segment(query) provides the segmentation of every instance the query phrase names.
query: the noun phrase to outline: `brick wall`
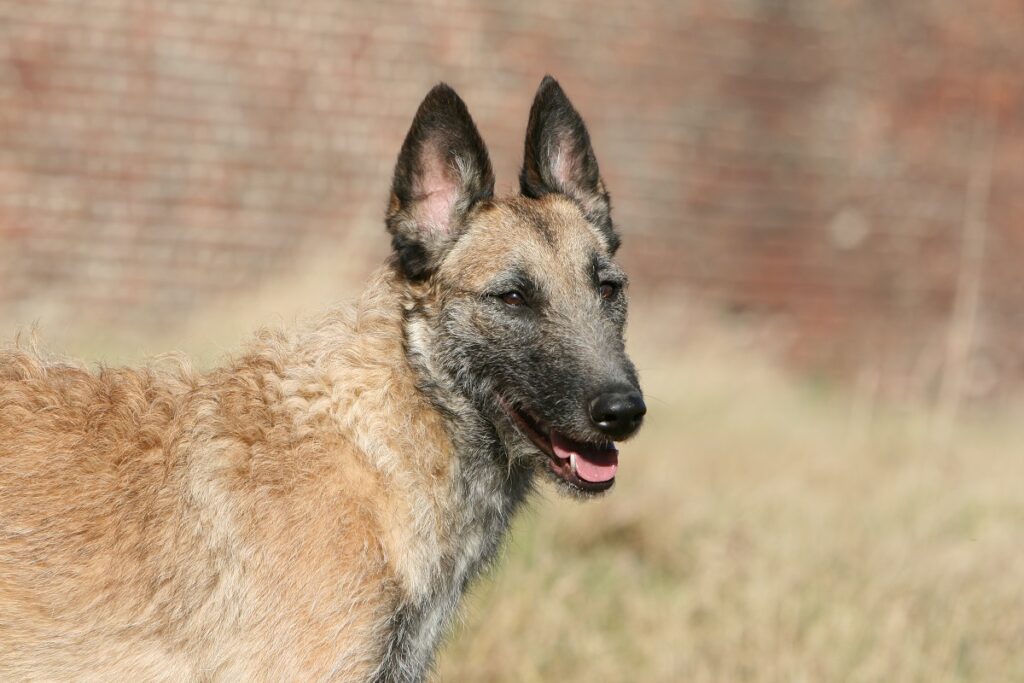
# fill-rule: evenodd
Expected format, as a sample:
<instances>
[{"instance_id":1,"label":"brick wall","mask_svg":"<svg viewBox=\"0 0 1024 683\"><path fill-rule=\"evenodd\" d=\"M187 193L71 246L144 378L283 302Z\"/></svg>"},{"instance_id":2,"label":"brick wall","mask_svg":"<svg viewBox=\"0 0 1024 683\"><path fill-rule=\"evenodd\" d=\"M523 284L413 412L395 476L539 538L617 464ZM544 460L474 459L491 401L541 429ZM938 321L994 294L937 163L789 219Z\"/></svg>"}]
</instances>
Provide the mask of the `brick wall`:
<instances>
[{"instance_id":1,"label":"brick wall","mask_svg":"<svg viewBox=\"0 0 1024 683\"><path fill-rule=\"evenodd\" d=\"M624 253L640 292L674 291L679 284L732 313L769 319L786 334L793 356L827 367L855 366L866 358L941 359L957 291L977 292L977 314L966 317L976 358L993 378L1024 375L1024 8L1008 0L917 2L777 0L593 2L374 2L254 0L0 0L0 310L5 320L84 320L122 326L174 325L212 293L232 292L298 267L308 246L336 242L357 226L379 227L391 166L416 104L432 83L445 79L464 95L492 151L501 188L513 187L530 96L545 71L559 78L588 121L626 240ZM965 231L965 216L985 228Z\"/></svg>"}]
</instances>

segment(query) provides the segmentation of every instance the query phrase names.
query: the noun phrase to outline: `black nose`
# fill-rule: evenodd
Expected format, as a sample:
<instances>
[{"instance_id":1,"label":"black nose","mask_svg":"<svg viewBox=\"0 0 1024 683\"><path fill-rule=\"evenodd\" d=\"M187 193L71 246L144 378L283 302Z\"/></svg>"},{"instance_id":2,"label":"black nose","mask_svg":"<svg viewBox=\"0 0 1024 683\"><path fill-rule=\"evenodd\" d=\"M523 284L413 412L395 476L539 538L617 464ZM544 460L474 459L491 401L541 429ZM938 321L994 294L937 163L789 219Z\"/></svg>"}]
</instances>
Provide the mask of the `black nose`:
<instances>
[{"instance_id":1,"label":"black nose","mask_svg":"<svg viewBox=\"0 0 1024 683\"><path fill-rule=\"evenodd\" d=\"M590 402L590 416L595 426L602 432L614 439L622 439L634 433L639 427L646 412L646 407L640 393L636 391L610 392L600 394Z\"/></svg>"}]
</instances>

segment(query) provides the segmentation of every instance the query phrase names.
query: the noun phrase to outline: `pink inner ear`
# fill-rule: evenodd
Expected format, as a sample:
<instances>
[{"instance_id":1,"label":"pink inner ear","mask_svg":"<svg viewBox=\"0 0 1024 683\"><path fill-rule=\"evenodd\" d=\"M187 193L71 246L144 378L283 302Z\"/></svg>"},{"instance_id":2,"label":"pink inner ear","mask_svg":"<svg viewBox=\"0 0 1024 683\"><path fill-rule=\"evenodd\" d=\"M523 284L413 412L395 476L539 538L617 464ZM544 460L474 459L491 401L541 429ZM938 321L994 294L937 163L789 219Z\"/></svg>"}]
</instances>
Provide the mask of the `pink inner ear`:
<instances>
[{"instance_id":1,"label":"pink inner ear","mask_svg":"<svg viewBox=\"0 0 1024 683\"><path fill-rule=\"evenodd\" d=\"M551 163L551 170L555 180L560 187L568 189L576 187L577 159L573 152L572 140L565 133L557 138L555 153Z\"/></svg>"},{"instance_id":2,"label":"pink inner ear","mask_svg":"<svg viewBox=\"0 0 1024 683\"><path fill-rule=\"evenodd\" d=\"M420 228L426 231L447 233L451 227L451 211L459 190L458 181L454 172L448 165L443 152L436 144L426 144L422 153L419 173L414 183L415 203L412 214Z\"/></svg>"},{"instance_id":3,"label":"pink inner ear","mask_svg":"<svg viewBox=\"0 0 1024 683\"><path fill-rule=\"evenodd\" d=\"M564 133L558 137L554 156L551 161L551 170L554 179L563 192L573 197L582 204L585 211L592 211L601 200L599 196L581 186L580 171L579 165L581 161L580 152L573 140L570 133Z\"/></svg>"}]
</instances>

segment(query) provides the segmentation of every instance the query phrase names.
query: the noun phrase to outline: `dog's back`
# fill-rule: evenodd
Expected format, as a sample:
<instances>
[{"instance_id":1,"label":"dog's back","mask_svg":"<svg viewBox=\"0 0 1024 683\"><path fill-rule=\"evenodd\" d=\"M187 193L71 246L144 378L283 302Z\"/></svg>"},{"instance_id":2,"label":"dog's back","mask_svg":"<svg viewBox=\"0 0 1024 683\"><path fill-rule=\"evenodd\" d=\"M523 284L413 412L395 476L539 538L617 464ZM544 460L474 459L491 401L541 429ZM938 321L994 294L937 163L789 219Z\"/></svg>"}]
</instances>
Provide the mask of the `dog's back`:
<instances>
[{"instance_id":1,"label":"dog's back","mask_svg":"<svg viewBox=\"0 0 1024 683\"><path fill-rule=\"evenodd\" d=\"M230 366L205 376L178 369L104 370L94 374L78 368L41 362L29 353L14 350L0 355L0 673L2 680L124 680L365 679L380 663L398 586L384 559L391 533L382 527L380 486L348 440L373 438L374 434L322 429L334 380L372 401L375 385L396 386L391 373L401 338L382 334L368 347L353 346L350 327L341 319L319 324L304 340L268 336ZM338 357L318 367L336 376L317 378L310 356L326 354L330 346ZM356 357L375 356L358 368Z\"/></svg>"},{"instance_id":2,"label":"dog's back","mask_svg":"<svg viewBox=\"0 0 1024 683\"><path fill-rule=\"evenodd\" d=\"M146 371L108 370L96 375L74 367L45 364L26 352L10 351L0 356L0 617L0 671L14 678L66 679L81 674L124 668L153 676L173 674L164 655L148 652L139 644L172 626L173 614L152 612L152 596L180 578L167 575L181 530L176 516L184 471L166 450L174 433L181 433L180 412L190 389L183 380ZM202 569L188 566L177 568L175 573Z\"/></svg>"}]
</instances>

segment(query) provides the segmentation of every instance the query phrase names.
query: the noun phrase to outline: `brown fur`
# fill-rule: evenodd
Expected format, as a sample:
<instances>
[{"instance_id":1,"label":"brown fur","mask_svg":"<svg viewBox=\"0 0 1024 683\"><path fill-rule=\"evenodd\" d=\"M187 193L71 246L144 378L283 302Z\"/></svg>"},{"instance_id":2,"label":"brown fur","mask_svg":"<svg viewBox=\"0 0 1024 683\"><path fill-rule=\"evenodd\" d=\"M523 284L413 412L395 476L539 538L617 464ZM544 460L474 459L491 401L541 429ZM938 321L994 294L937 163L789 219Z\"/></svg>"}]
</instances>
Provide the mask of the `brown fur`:
<instances>
[{"instance_id":1,"label":"brown fur","mask_svg":"<svg viewBox=\"0 0 1024 683\"><path fill-rule=\"evenodd\" d=\"M626 301L599 296L595 262L610 277L621 277L610 259L617 244L582 123L553 81L544 80L531 120L568 125L557 154L594 176L550 177L569 189L495 200L487 155L461 100L443 85L427 95L399 160L388 221L396 252L353 307L335 310L289 333L264 332L233 362L204 374L179 365L91 372L16 349L0 352L0 680L334 680L419 681L427 674L434 651L467 584L493 556L511 517L532 484L533 473L552 464L518 429L503 403L500 373L488 372L499 345L521 352L523 333L535 338L559 372L538 371L542 381L561 380L531 407L559 421L558 429L607 442L585 418L591 379L636 383L621 344ZM511 270L544 283L545 298L528 320L504 308L499 287Z\"/></svg>"},{"instance_id":2,"label":"brown fur","mask_svg":"<svg viewBox=\"0 0 1024 683\"><path fill-rule=\"evenodd\" d=\"M202 376L184 369L103 370L96 376L78 368L48 364L21 350L0 355L0 677L7 679L319 679L333 674L344 680L366 678L380 660L383 633L400 591L417 591L438 545L452 542L438 525L451 484L450 444L436 414L415 389L402 346L400 310L392 277L383 273L351 314L335 312L293 336L266 335L230 366ZM395 413L410 416L404 424L387 419Z\"/></svg>"}]
</instances>

